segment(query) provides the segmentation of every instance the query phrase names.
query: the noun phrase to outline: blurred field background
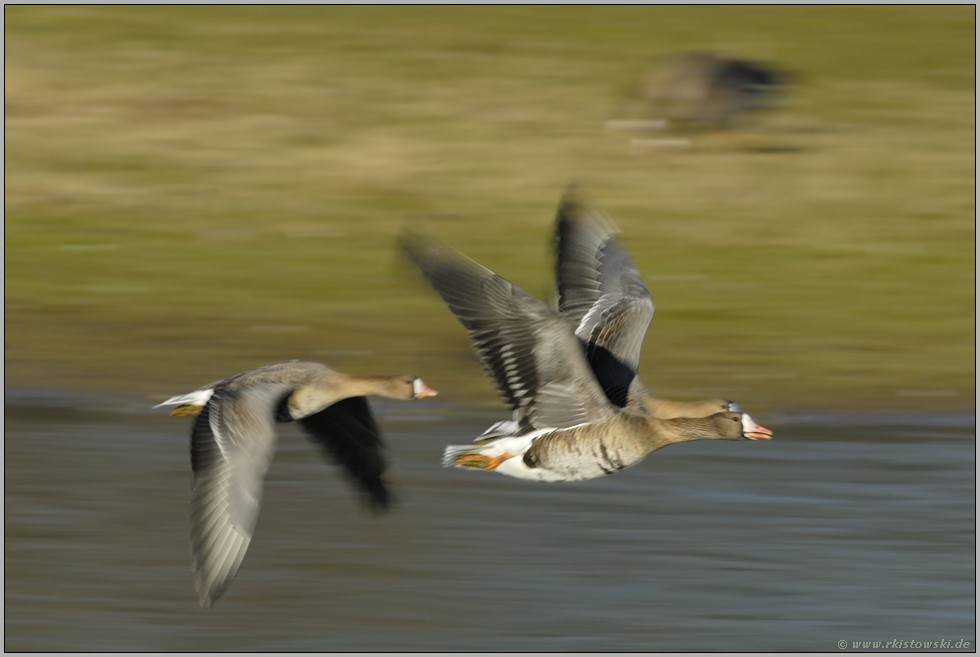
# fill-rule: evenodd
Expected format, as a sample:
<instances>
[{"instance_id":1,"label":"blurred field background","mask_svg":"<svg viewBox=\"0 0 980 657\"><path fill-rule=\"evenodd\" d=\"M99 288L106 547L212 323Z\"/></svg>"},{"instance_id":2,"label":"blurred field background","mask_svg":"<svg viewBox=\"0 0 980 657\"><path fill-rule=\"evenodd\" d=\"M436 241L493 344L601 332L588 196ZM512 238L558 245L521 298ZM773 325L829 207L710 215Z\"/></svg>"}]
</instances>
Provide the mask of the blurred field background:
<instances>
[{"instance_id":1,"label":"blurred field background","mask_svg":"<svg viewBox=\"0 0 980 657\"><path fill-rule=\"evenodd\" d=\"M620 225L658 308L644 347L641 375L654 393L677 398L729 397L756 413L802 410L942 411L975 407L975 10L972 6L919 7L19 7L5 7L5 387L120 393L154 402L250 367L294 358L316 360L355 374L408 372L421 375L448 400L500 405L453 316L396 253L396 237L408 225L427 230L544 300L553 295L549 238L558 199L575 179ZM697 135L688 149L631 146L629 134L603 128L634 100L636 82L659 56L693 49L770 62L799 75L782 108L738 133Z\"/></svg>"}]
</instances>

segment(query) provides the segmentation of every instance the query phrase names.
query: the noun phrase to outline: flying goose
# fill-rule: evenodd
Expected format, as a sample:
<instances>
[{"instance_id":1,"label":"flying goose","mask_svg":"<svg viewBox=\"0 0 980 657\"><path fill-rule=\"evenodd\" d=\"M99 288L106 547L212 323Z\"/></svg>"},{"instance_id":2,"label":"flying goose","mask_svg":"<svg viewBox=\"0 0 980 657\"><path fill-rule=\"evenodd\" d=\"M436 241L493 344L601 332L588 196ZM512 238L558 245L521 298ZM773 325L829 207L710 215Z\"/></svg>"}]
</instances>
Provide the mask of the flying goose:
<instances>
[{"instance_id":1,"label":"flying goose","mask_svg":"<svg viewBox=\"0 0 980 657\"><path fill-rule=\"evenodd\" d=\"M196 415L191 432L192 494L190 508L190 537L195 585L201 606L208 608L227 590L237 572L252 537L259 510L264 476L272 459L276 439L274 423L295 421L331 458L344 468L349 479L360 489L372 510L386 511L392 499L382 476L386 468L380 431L364 396L371 395L407 400L437 395L418 378L409 376L357 377L344 374L318 363L293 361L254 369L204 386L189 394L174 397L157 406L176 406L171 415Z\"/></svg>"},{"instance_id":2,"label":"flying goose","mask_svg":"<svg viewBox=\"0 0 980 657\"><path fill-rule=\"evenodd\" d=\"M619 240L617 227L595 207L582 199L579 191L573 185L562 199L558 211L554 235L555 265L559 312L575 327L575 333L585 347L586 357L600 385L611 402L617 406L641 406L646 413L658 419L689 417L704 417L721 412L742 412L737 403L728 400L716 399L693 402L674 401L657 398L642 384L637 375L642 342L656 309L635 265Z\"/></svg>"},{"instance_id":3,"label":"flying goose","mask_svg":"<svg viewBox=\"0 0 980 657\"><path fill-rule=\"evenodd\" d=\"M637 463L656 450L673 443L704 439L769 439L773 432L755 423L747 413L724 411L706 417L662 419L649 413L640 394L631 394L642 335L653 313L652 302L636 291L630 276L620 276L614 287L620 291L619 298L589 302L566 285L569 294L564 313L556 310L439 241L419 235L404 235L401 246L468 331L485 369L512 413L512 419L497 423L476 439L476 445L446 447L443 465L493 470L518 478L542 481L576 481L607 475ZM614 368L599 362L602 380L596 375L596 358L586 357L590 350L618 363ZM635 316L647 316L639 331L628 325L641 323ZM633 374L629 381L620 366L630 368ZM586 339L575 332L587 326ZM587 307L579 322L574 320Z\"/></svg>"},{"instance_id":4,"label":"flying goose","mask_svg":"<svg viewBox=\"0 0 980 657\"><path fill-rule=\"evenodd\" d=\"M701 53L686 53L669 58L647 76L645 94L658 118L682 124L720 129L732 127L748 114L773 107L780 92L784 90L792 76L767 64Z\"/></svg>"}]
</instances>

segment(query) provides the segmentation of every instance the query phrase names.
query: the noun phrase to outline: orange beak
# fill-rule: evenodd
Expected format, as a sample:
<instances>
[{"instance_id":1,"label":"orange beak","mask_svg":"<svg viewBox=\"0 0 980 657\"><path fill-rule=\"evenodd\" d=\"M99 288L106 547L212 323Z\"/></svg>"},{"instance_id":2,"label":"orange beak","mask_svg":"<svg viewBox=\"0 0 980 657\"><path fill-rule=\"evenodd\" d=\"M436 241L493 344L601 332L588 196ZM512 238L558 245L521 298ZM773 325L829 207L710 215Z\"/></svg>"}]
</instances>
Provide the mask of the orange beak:
<instances>
[{"instance_id":1,"label":"orange beak","mask_svg":"<svg viewBox=\"0 0 980 657\"><path fill-rule=\"evenodd\" d=\"M420 378L416 378L413 383L414 391L414 398L418 399L420 398L433 397L437 395L437 391L427 386Z\"/></svg>"},{"instance_id":2,"label":"orange beak","mask_svg":"<svg viewBox=\"0 0 980 657\"><path fill-rule=\"evenodd\" d=\"M770 440L774 432L756 423L746 415L743 415L743 432L746 437L751 440Z\"/></svg>"}]
</instances>

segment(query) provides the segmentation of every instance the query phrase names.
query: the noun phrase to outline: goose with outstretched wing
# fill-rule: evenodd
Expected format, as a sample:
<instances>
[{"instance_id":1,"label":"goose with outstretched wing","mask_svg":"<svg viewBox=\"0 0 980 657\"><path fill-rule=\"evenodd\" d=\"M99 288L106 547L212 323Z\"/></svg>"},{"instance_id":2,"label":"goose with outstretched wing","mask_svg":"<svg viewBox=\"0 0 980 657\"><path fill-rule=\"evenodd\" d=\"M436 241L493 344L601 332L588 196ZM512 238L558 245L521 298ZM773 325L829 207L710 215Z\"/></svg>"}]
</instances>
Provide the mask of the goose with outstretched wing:
<instances>
[{"instance_id":1,"label":"goose with outstretched wing","mask_svg":"<svg viewBox=\"0 0 980 657\"><path fill-rule=\"evenodd\" d=\"M392 500L384 475L387 466L381 433L365 397L371 395L404 400L435 396L436 392L414 376L359 377L347 375L318 363L294 361L253 369L169 399L157 406L173 406L172 416L196 416L191 432L192 491L190 509L190 537L195 585L201 606L209 608L228 589L239 568L251 541L261 504L264 477L272 459L276 442L275 423L295 421L342 469L374 511L386 511Z\"/></svg>"},{"instance_id":2,"label":"goose with outstretched wing","mask_svg":"<svg viewBox=\"0 0 980 657\"><path fill-rule=\"evenodd\" d=\"M491 377L512 414L511 419L498 423L476 439L476 445L446 447L444 465L497 471L514 477L542 481L569 481L589 479L609 474L638 463L654 451L670 444L701 439L769 439L772 433L741 412L718 412L707 417L662 419L650 415L641 404L619 405L609 397L587 356L587 348L576 332L581 325L599 326L588 321L589 310L576 324L572 309L565 314L530 296L527 292L433 238L410 234L403 237L401 246L467 331L486 373ZM634 349L629 343L609 339L599 343L621 355Z\"/></svg>"}]
</instances>

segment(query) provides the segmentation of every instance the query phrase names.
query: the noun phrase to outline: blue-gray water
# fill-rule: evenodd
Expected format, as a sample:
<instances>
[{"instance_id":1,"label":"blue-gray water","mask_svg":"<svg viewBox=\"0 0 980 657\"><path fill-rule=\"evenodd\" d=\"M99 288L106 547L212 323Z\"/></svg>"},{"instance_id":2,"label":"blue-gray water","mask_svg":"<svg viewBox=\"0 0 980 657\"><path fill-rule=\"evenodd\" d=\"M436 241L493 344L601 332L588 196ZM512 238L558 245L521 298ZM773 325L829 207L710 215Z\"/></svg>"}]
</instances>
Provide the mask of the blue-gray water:
<instances>
[{"instance_id":1,"label":"blue-gray water","mask_svg":"<svg viewBox=\"0 0 980 657\"><path fill-rule=\"evenodd\" d=\"M450 650L454 651L761 650L839 651L838 641L909 641L968 640L975 650L975 424L973 415L896 418L795 416L757 419L777 432L773 442L704 441L667 448L637 466L602 480L572 484L542 484L438 466L443 444L470 440L504 413L437 402L374 404L389 441L400 505L377 518L362 509L343 479L293 427L283 427L254 539L234 584L212 611L198 608L191 579L186 516L189 493L188 420L118 400L7 391L5 401L5 650L258 650L267 651Z\"/></svg>"}]
</instances>

